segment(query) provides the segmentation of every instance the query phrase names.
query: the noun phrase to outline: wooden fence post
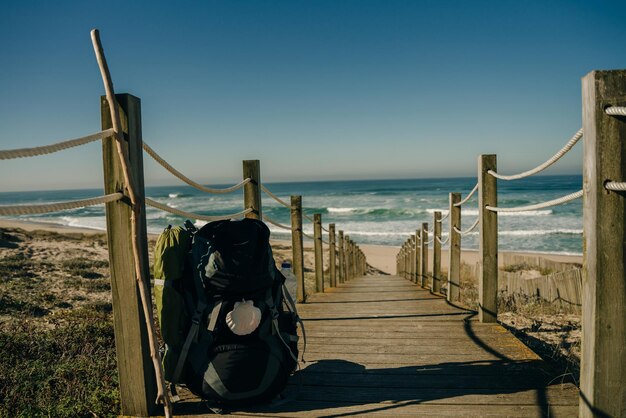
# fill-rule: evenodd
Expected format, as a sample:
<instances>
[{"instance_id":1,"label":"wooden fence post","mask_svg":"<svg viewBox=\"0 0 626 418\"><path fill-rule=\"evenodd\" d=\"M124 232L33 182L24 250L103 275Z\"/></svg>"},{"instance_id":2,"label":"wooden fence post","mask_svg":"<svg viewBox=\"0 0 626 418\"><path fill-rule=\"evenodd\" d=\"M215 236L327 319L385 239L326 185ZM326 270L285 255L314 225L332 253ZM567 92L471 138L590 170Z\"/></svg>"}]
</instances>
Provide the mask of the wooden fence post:
<instances>
[{"instance_id":1,"label":"wooden fence post","mask_svg":"<svg viewBox=\"0 0 626 418\"><path fill-rule=\"evenodd\" d=\"M103 139L104 190L106 194L117 192L123 192L127 197L123 200L106 204L106 219L111 279L113 318L118 371L121 408L121 416L150 416L155 410L155 402L157 391L156 379L151 358L147 329L136 278L131 233L131 208L122 168L114 137ZM128 94L116 94L116 99L119 104L119 111L130 163L129 168L133 180L138 204L141 204L141 214L137 219L137 230L140 237L140 249L144 263L141 267L144 272L144 277L149 277L148 248L146 225L144 195L141 107L140 99ZM101 100L101 110L102 130L112 128L109 106L105 96Z\"/></svg>"},{"instance_id":2,"label":"wooden fence post","mask_svg":"<svg viewBox=\"0 0 626 418\"><path fill-rule=\"evenodd\" d=\"M437 210L434 214L434 224L433 253L432 282L432 288L433 292L437 293L441 293L441 244L439 240L441 239L441 212Z\"/></svg>"},{"instance_id":3,"label":"wooden fence post","mask_svg":"<svg viewBox=\"0 0 626 418\"><path fill-rule=\"evenodd\" d=\"M408 269L407 276L407 280L413 281L413 277L415 277L415 251L412 251L415 246L415 235L411 235L407 243L407 252L406 256Z\"/></svg>"},{"instance_id":4,"label":"wooden fence post","mask_svg":"<svg viewBox=\"0 0 626 418\"><path fill-rule=\"evenodd\" d=\"M261 182L260 171L260 160L243 160L243 179L251 178L251 181L244 186L244 210L249 208L253 209L251 213L246 214L245 217L255 219L262 220L262 209L260 187Z\"/></svg>"},{"instance_id":5,"label":"wooden fence post","mask_svg":"<svg viewBox=\"0 0 626 418\"><path fill-rule=\"evenodd\" d=\"M329 226L329 260L330 268L329 266L330 280L330 287L336 287L337 283L336 255L335 229L335 223L330 223Z\"/></svg>"},{"instance_id":6,"label":"wooden fence post","mask_svg":"<svg viewBox=\"0 0 626 418\"><path fill-rule=\"evenodd\" d=\"M338 245L339 247L338 252L339 274L339 283L345 283L345 266L344 243L344 231L340 230L338 233Z\"/></svg>"},{"instance_id":7,"label":"wooden fence post","mask_svg":"<svg viewBox=\"0 0 626 418\"><path fill-rule=\"evenodd\" d=\"M607 181L626 182L626 119L622 116L608 116L604 110L610 106L626 106L626 70L614 71L593 71L582 79L584 148L583 161L583 226L584 230L582 332L582 342L579 413L581 417L609 417L626 416L626 261L625 257L626 227L626 193L605 190Z\"/></svg>"},{"instance_id":8,"label":"wooden fence post","mask_svg":"<svg viewBox=\"0 0 626 418\"><path fill-rule=\"evenodd\" d=\"M292 254L293 258L292 262L294 274L296 278L296 300L298 303L302 303L306 302L306 292L304 280L304 267L303 244L302 217L302 197L294 194L291 198L291 219L292 241Z\"/></svg>"},{"instance_id":9,"label":"wooden fence post","mask_svg":"<svg viewBox=\"0 0 626 418\"><path fill-rule=\"evenodd\" d=\"M351 277L350 267L349 262L349 250L350 252L349 243L349 237L348 235L344 235L344 254L343 256L344 258L345 276L344 281L349 281Z\"/></svg>"},{"instance_id":10,"label":"wooden fence post","mask_svg":"<svg viewBox=\"0 0 626 418\"><path fill-rule=\"evenodd\" d=\"M317 213L314 216L314 245L315 265L316 287L316 292L324 292L323 258L322 231L321 224L322 220L321 218L321 214Z\"/></svg>"},{"instance_id":11,"label":"wooden fence post","mask_svg":"<svg viewBox=\"0 0 626 418\"><path fill-rule=\"evenodd\" d=\"M354 243L350 238L349 245L350 243L349 259L351 275L351 279L353 279L357 277L357 275L355 263L355 248Z\"/></svg>"},{"instance_id":12,"label":"wooden fence post","mask_svg":"<svg viewBox=\"0 0 626 418\"><path fill-rule=\"evenodd\" d=\"M428 254L429 256L428 247L428 242L429 238L428 229L428 223L422 223L421 234L421 273L421 285L424 289L427 285L428 273Z\"/></svg>"},{"instance_id":13,"label":"wooden fence post","mask_svg":"<svg viewBox=\"0 0 626 418\"><path fill-rule=\"evenodd\" d=\"M461 208L454 205L461 201L461 193L449 193L449 244L448 255L449 259L448 268L448 281L447 300L453 302L459 301L460 297L460 276L461 254L461 235L454 230L461 228Z\"/></svg>"},{"instance_id":14,"label":"wooden fence post","mask_svg":"<svg viewBox=\"0 0 626 418\"><path fill-rule=\"evenodd\" d=\"M497 213L486 209L487 206L497 207L497 179L489 174L489 170L497 171L497 164L496 155L479 155L478 161L479 223L480 238L479 245L479 258L481 265L481 271L479 275L479 321L484 322L496 322L497 316L498 259L498 230Z\"/></svg>"},{"instance_id":15,"label":"wooden fence post","mask_svg":"<svg viewBox=\"0 0 626 418\"><path fill-rule=\"evenodd\" d=\"M422 283L421 275L422 269L422 252L421 247L422 243L421 234L421 229L417 229L415 234L416 238L416 244L414 249L416 261L415 266L415 271L416 269L415 275L413 279L414 283L418 284Z\"/></svg>"}]
</instances>

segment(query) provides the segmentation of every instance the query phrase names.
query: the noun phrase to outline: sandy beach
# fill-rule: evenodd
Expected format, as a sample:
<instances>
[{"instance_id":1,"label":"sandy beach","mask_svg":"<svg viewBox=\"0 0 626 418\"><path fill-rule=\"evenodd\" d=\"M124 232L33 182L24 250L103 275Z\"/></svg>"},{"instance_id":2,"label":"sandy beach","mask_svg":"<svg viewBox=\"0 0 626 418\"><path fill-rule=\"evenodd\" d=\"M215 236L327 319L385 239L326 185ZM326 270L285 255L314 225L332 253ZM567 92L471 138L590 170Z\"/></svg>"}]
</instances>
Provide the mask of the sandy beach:
<instances>
[{"instance_id":1,"label":"sandy beach","mask_svg":"<svg viewBox=\"0 0 626 418\"><path fill-rule=\"evenodd\" d=\"M395 274L395 259L400 247L396 246L374 245L365 244L359 245L365 254L370 265L379 270L388 274ZM67 233L76 233L89 235L104 234L106 231L65 226L46 223L24 222L13 220L0 220L0 229L13 228L18 228L28 231L40 230L62 234ZM582 264L582 255L568 255L548 253L522 252L506 251L499 254L514 254L522 256L539 256L554 261L565 263L575 263ZM276 240L272 239L272 243L278 263L290 259L291 240ZM463 264L475 265L478 261L478 250L463 250L461 256ZM312 254L313 242L309 240L304 240L305 253L305 265L312 267L315 262ZM447 250L442 249L442 269L447 270L449 262ZM504 263L504 257L500 257L499 262L501 267ZM432 259L432 248L428 254ZM150 234L151 238L156 238L155 234ZM327 255L324 262L327 263ZM326 251L328 246L324 245Z\"/></svg>"}]
</instances>

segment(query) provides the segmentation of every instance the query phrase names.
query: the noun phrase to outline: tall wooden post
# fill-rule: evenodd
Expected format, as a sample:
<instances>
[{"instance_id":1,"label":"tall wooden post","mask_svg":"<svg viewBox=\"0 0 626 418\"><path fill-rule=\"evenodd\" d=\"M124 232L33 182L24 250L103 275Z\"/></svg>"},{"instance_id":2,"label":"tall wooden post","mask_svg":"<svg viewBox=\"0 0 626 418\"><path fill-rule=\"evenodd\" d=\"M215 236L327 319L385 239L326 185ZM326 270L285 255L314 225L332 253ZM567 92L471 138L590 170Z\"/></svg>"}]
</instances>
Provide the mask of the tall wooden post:
<instances>
[{"instance_id":1,"label":"tall wooden post","mask_svg":"<svg viewBox=\"0 0 626 418\"><path fill-rule=\"evenodd\" d=\"M316 287L316 292L324 292L323 258L322 232L321 223L321 214L317 213L314 216L314 243L315 265Z\"/></svg>"},{"instance_id":2,"label":"tall wooden post","mask_svg":"<svg viewBox=\"0 0 626 418\"><path fill-rule=\"evenodd\" d=\"M294 274L296 278L296 299L298 303L302 303L306 302L306 291L304 281L304 267L303 244L302 217L302 197L294 194L291 198L291 218L292 240L292 254L293 258L292 262Z\"/></svg>"},{"instance_id":3,"label":"tall wooden post","mask_svg":"<svg viewBox=\"0 0 626 418\"><path fill-rule=\"evenodd\" d=\"M626 182L626 118L606 115L605 108L611 106L626 106L626 70L615 71L595 71L588 74L582 80L584 146L583 163L583 204L584 250L583 267L582 346L580 384L580 417L602 416L611 417L626 416L626 245L626 193L605 190L606 181Z\"/></svg>"},{"instance_id":4,"label":"tall wooden post","mask_svg":"<svg viewBox=\"0 0 626 418\"><path fill-rule=\"evenodd\" d=\"M422 256L421 258L422 252L421 247L422 243L421 234L421 229L417 229L415 234L416 238L415 253L416 262L415 263L415 269L416 271L413 280L416 284L422 283L421 275L422 269Z\"/></svg>"},{"instance_id":5,"label":"tall wooden post","mask_svg":"<svg viewBox=\"0 0 626 418\"><path fill-rule=\"evenodd\" d=\"M262 220L262 211L260 187L261 182L260 173L260 160L243 160L243 179L251 178L251 181L245 185L243 190L244 194L244 209L252 208L252 212L245 215L246 218L249 218Z\"/></svg>"},{"instance_id":6,"label":"tall wooden post","mask_svg":"<svg viewBox=\"0 0 626 418\"><path fill-rule=\"evenodd\" d=\"M407 243L407 252L406 259L407 257L408 272L407 279L413 281L413 277L415 277L415 251L412 250L415 248L415 235L411 235Z\"/></svg>"},{"instance_id":7,"label":"tall wooden post","mask_svg":"<svg viewBox=\"0 0 626 418\"><path fill-rule=\"evenodd\" d=\"M339 247L338 251L339 273L339 283L345 282L345 265L344 242L344 231L339 229L338 236L338 245Z\"/></svg>"},{"instance_id":8,"label":"tall wooden post","mask_svg":"<svg viewBox=\"0 0 626 418\"><path fill-rule=\"evenodd\" d=\"M349 244L349 237L348 235L344 235L344 257L345 277L345 281L349 281L351 277L351 274L349 262L349 253L350 249Z\"/></svg>"},{"instance_id":9,"label":"tall wooden post","mask_svg":"<svg viewBox=\"0 0 626 418\"><path fill-rule=\"evenodd\" d=\"M428 229L428 223L422 223L421 234L421 273L420 271L421 279L421 287L427 287L428 271L428 242L429 238Z\"/></svg>"},{"instance_id":10,"label":"tall wooden post","mask_svg":"<svg viewBox=\"0 0 626 418\"><path fill-rule=\"evenodd\" d=\"M460 275L461 253L461 235L454 230L461 228L461 208L454 205L461 201L461 197L460 193L449 193L449 247L448 254L449 260L447 301L460 301Z\"/></svg>"},{"instance_id":11,"label":"tall wooden post","mask_svg":"<svg viewBox=\"0 0 626 418\"><path fill-rule=\"evenodd\" d=\"M432 279L432 288L433 292L440 293L441 289L441 244L439 240L441 239L441 212L437 211L434 214L434 223L433 256Z\"/></svg>"},{"instance_id":12,"label":"tall wooden post","mask_svg":"<svg viewBox=\"0 0 626 418\"><path fill-rule=\"evenodd\" d=\"M337 283L336 255L335 229L335 224L329 224L329 260L330 268L329 266L330 280L330 287L336 287Z\"/></svg>"},{"instance_id":13,"label":"tall wooden post","mask_svg":"<svg viewBox=\"0 0 626 418\"><path fill-rule=\"evenodd\" d=\"M484 322L495 322L497 318L497 293L498 271L498 230L497 213L487 210L487 206L497 206L497 183L496 178L489 174L489 170L497 171L497 164L496 155L479 155L478 161L479 223L480 238L479 245L479 258L481 265L481 271L479 277L479 321Z\"/></svg>"},{"instance_id":14,"label":"tall wooden post","mask_svg":"<svg viewBox=\"0 0 626 418\"><path fill-rule=\"evenodd\" d=\"M113 318L120 390L121 416L149 416L154 412L157 387L150 351L147 329L139 294L135 271L131 232L131 215L132 209L127 199L106 204L106 219L111 279ZM140 238L140 251L145 264L141 266L144 277L149 277L148 249L144 199L143 160L140 98L127 94L117 94L116 99L119 104L119 111L127 150L129 158L131 175L134 182L137 203L141 205L141 215L137 219L137 228ZM104 189L106 194L122 191L128 198L128 193L114 137L110 137L103 140ZM101 100L102 130L112 128L109 106L105 96Z\"/></svg>"},{"instance_id":15,"label":"tall wooden post","mask_svg":"<svg viewBox=\"0 0 626 418\"><path fill-rule=\"evenodd\" d=\"M354 243L350 238L349 243L349 249L350 247L349 256L349 260L351 275L351 279L353 279L357 277L357 273L355 267L355 248Z\"/></svg>"}]
</instances>

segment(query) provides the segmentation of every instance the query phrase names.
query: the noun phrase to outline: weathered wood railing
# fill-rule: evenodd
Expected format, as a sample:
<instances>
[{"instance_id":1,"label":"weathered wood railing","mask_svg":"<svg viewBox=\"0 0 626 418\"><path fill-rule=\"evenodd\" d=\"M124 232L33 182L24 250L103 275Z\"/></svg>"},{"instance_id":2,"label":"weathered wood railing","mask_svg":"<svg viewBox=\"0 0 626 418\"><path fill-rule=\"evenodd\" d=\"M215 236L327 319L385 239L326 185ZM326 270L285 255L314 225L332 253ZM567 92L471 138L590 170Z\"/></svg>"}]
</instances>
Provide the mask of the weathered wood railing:
<instances>
[{"instance_id":1,"label":"weathered wood railing","mask_svg":"<svg viewBox=\"0 0 626 418\"><path fill-rule=\"evenodd\" d=\"M497 317L498 265L498 212L532 210L564 203L583 197L583 230L582 349L580 387L580 415L584 417L599 416L622 416L626 414L626 354L623 349L626 342L626 255L624 248L626 237L626 92L626 70L613 71L594 71L585 76L582 83L583 109L583 126L562 149L544 163L531 170L511 176L497 174L496 155L480 155L478 161L478 184L462 202L458 193L450 193L449 220L449 260L447 298L455 302L459 297L460 237L479 225L479 255L478 312L481 322L495 322ZM583 187L581 191L547 202L516 208L502 208L497 206L497 180L515 180L535 174L552 165L570 150L584 134L583 169ZM427 224L422 224L421 230L410 236L402 246L397 257L397 273L437 292L440 257L438 246L434 248L432 276L429 284L426 268L429 242ZM461 207L478 190L478 219L468 230L460 231ZM440 211L434 213L435 234L439 231L437 224L441 219Z\"/></svg>"}]
</instances>

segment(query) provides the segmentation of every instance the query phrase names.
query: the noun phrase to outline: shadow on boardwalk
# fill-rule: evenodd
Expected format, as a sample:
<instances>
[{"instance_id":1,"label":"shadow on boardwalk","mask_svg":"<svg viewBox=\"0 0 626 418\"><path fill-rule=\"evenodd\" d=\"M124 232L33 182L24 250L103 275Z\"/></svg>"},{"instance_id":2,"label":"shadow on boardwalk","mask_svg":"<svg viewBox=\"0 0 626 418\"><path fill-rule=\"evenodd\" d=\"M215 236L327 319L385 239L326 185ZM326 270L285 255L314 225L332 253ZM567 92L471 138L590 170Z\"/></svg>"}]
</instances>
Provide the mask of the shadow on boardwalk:
<instances>
[{"instance_id":1,"label":"shadow on boardwalk","mask_svg":"<svg viewBox=\"0 0 626 418\"><path fill-rule=\"evenodd\" d=\"M463 321L466 335L485 352L498 358L493 360L487 360L417 364L411 366L372 368L362 364L341 359L319 360L311 364L293 376L285 393L287 399L281 403L238 409L233 414L258 414L263 416L284 415L288 416L307 415L322 417L334 417L360 415L374 413L392 416L401 411L405 414L412 410L410 406L447 403L442 409L452 406L462 414L463 409L469 406L481 408L480 396L486 396L504 411L510 409L512 415L529 412L534 416L550 417L560 415L554 411L554 406L571 406L571 383L555 377L551 367L541 360L516 361L509 358L477 336L473 328L475 321L469 320L475 315L470 315ZM177 413L194 414L206 414L209 408L196 401L177 405ZM569 389L564 397L558 396L566 382Z\"/></svg>"}]
</instances>

